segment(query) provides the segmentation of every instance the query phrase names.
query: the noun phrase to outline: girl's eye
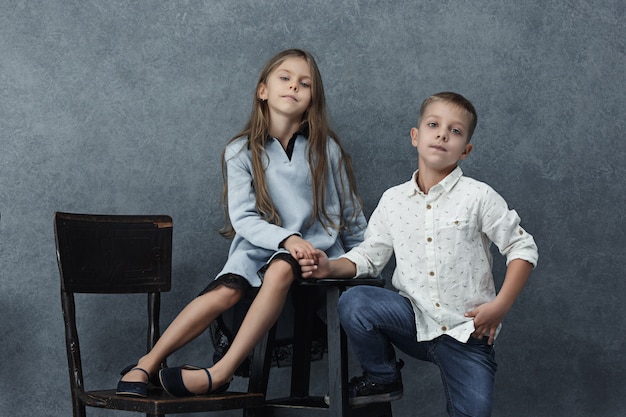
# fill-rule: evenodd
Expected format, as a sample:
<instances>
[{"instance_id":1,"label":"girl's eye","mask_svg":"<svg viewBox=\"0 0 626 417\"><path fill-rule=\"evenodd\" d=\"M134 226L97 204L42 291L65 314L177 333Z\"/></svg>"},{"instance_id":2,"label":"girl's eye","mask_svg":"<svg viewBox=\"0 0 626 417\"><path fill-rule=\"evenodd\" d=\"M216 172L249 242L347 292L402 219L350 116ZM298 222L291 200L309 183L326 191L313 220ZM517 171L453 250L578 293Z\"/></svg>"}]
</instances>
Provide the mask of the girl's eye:
<instances>
[{"instance_id":1,"label":"girl's eye","mask_svg":"<svg viewBox=\"0 0 626 417\"><path fill-rule=\"evenodd\" d=\"M309 88L310 87L310 83L304 82L299 83L305 88Z\"/></svg>"},{"instance_id":2,"label":"girl's eye","mask_svg":"<svg viewBox=\"0 0 626 417\"><path fill-rule=\"evenodd\" d=\"M288 81L289 79L288 77L284 76L280 76L280 79L284 81Z\"/></svg>"},{"instance_id":3,"label":"girl's eye","mask_svg":"<svg viewBox=\"0 0 626 417\"><path fill-rule=\"evenodd\" d=\"M427 126L432 127L437 127L437 123L433 122L429 122L427 125Z\"/></svg>"}]
</instances>

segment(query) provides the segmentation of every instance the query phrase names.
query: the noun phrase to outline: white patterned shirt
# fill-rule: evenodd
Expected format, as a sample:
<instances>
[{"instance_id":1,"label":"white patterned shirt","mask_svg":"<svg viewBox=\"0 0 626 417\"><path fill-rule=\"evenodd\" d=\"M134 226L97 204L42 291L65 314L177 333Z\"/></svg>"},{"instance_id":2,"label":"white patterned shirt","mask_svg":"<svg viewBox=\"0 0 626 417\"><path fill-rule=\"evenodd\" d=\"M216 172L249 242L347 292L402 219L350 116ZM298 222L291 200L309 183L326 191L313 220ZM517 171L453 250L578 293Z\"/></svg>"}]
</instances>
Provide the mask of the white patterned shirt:
<instances>
[{"instance_id":1,"label":"white patterned shirt","mask_svg":"<svg viewBox=\"0 0 626 417\"><path fill-rule=\"evenodd\" d=\"M520 218L514 210L510 210L504 199L487 184L464 176L459 166L425 195L417 185L417 170L410 181L386 190L369 220L364 242L343 256L355 263L358 277L377 276L395 253L396 266L392 279L393 286L413 304L418 341L428 341L445 334L465 343L474 330L473 319L463 316L466 312L495 298L495 286L492 274L492 261L489 248L492 241L509 262L514 259L526 260L536 267L538 252L533 237L520 226Z\"/></svg>"}]
</instances>

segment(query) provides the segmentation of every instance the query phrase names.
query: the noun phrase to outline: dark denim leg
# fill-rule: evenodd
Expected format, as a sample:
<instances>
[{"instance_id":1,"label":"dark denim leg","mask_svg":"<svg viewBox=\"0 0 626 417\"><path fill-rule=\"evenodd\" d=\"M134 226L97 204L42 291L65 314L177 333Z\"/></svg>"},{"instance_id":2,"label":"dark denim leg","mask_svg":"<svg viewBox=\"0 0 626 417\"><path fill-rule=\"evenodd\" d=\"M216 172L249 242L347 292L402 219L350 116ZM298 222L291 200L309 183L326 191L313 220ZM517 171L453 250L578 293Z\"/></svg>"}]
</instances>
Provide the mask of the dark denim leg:
<instances>
[{"instance_id":1,"label":"dark denim leg","mask_svg":"<svg viewBox=\"0 0 626 417\"><path fill-rule=\"evenodd\" d=\"M495 361L495 350L484 340L470 339L466 344L444 335L431 342L431 348L429 352L429 359L437 365L440 369L447 400L448 415L456 417L462 416L487 417L491 415L493 399L493 390L497 365Z\"/></svg>"},{"instance_id":2,"label":"dark denim leg","mask_svg":"<svg viewBox=\"0 0 626 417\"><path fill-rule=\"evenodd\" d=\"M401 339L411 340L415 343L416 336L414 314L409 301L404 297L393 291L382 288L369 286L357 286L349 289L340 296L338 309L340 321L348 337L351 348L371 381L380 384L389 384L399 379L400 375L396 365L396 356L392 344Z\"/></svg>"}]
</instances>

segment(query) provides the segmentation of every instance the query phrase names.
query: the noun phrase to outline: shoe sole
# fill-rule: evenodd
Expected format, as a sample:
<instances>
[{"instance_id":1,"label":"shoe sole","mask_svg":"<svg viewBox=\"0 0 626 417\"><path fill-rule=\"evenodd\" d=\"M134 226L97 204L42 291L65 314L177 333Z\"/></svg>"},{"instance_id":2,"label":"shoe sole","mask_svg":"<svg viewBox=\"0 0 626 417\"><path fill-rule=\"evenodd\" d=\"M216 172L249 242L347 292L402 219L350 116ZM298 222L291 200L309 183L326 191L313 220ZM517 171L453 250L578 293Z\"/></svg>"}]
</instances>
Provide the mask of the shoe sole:
<instances>
[{"instance_id":1,"label":"shoe sole","mask_svg":"<svg viewBox=\"0 0 626 417\"><path fill-rule=\"evenodd\" d=\"M349 398L349 405L355 407L363 406L374 403L388 402L398 400L402 398L403 394L403 390L402 390L381 394L363 396L353 397ZM325 405L330 405L330 398L327 394L324 398Z\"/></svg>"},{"instance_id":2,"label":"shoe sole","mask_svg":"<svg viewBox=\"0 0 626 417\"><path fill-rule=\"evenodd\" d=\"M122 391L116 391L116 395L131 397L143 398L147 398L147 395L142 394L134 392Z\"/></svg>"}]
</instances>

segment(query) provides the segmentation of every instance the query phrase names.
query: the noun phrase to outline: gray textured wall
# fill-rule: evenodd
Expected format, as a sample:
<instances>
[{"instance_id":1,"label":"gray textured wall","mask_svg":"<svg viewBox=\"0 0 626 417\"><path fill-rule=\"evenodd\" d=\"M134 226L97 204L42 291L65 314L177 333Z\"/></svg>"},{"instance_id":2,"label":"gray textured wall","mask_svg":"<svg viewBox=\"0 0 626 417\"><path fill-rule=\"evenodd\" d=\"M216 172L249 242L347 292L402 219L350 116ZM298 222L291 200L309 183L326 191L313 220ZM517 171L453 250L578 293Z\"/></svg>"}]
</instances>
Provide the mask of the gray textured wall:
<instances>
[{"instance_id":1,"label":"gray textured wall","mask_svg":"<svg viewBox=\"0 0 626 417\"><path fill-rule=\"evenodd\" d=\"M368 216L383 190L407 179L417 163L408 133L416 121L417 106L429 93L453 89L471 98L480 113L474 152L463 164L466 174L492 184L521 215L540 247L540 265L508 318L497 346L499 365L495 416L622 416L626 405L625 314L620 302L625 293L624 208L626 202L624 124L625 87L624 8L623 0L587 1L375 1L311 2L211 0L199 1L4 1L0 7L0 325L2 364L0 368L0 416L49 416L71 414L52 224L52 211L171 214L175 221L174 290L164 298L164 322L168 322L222 265L228 245L215 231L221 224L219 155L227 139L242 127L249 113L254 83L262 65L274 53L292 45L312 50L323 72L332 120L354 160ZM128 307L105 297L78 304L87 311L85 345L99 352L88 356L87 385L93 389L115 384L117 371L141 353L145 341L137 335L142 317L127 316ZM444 416L440 381L435 366L407 361L405 397L394 404L395 416ZM209 341L205 336L172 358L171 363L208 363ZM118 329L112 337L103 337L103 327ZM119 311L115 323L101 317ZM502 275L502 259L496 259L496 272ZM143 299L129 297L124 303L144 303Z\"/></svg>"}]
</instances>

